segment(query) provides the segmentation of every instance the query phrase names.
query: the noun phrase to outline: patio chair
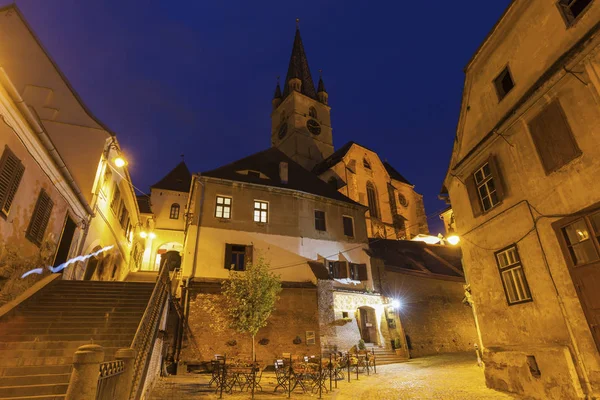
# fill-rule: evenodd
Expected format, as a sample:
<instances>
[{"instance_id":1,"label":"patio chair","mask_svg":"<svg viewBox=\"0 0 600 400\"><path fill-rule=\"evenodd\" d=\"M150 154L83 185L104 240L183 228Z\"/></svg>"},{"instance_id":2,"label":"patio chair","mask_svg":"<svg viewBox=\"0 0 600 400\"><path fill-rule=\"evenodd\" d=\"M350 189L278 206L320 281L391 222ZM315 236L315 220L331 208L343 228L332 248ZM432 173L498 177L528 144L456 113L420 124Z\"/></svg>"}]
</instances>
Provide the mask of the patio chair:
<instances>
[{"instance_id":1,"label":"patio chair","mask_svg":"<svg viewBox=\"0 0 600 400\"><path fill-rule=\"evenodd\" d=\"M283 360L276 360L274 364L275 368L275 373L277 381L277 384L274 390L275 393L280 386L286 391L288 390L289 378L289 368L285 365ZM262 371L261 374L262 377Z\"/></svg>"}]
</instances>

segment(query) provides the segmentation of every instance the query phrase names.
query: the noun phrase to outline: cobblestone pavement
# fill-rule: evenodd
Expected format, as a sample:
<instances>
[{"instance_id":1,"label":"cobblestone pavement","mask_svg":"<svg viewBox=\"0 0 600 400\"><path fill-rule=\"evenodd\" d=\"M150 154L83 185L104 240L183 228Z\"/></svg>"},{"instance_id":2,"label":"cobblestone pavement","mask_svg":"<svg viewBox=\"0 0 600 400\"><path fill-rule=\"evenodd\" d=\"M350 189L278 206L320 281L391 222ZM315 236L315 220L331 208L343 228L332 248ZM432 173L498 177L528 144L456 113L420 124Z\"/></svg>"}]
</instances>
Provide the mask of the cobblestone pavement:
<instances>
[{"instance_id":1,"label":"cobblestone pavement","mask_svg":"<svg viewBox=\"0 0 600 400\"><path fill-rule=\"evenodd\" d=\"M353 377L349 384L347 380L338 382L338 389L323 395L323 399L334 400L348 399L373 400L433 399L447 400L513 399L517 397L486 388L482 369L477 366L473 354L460 353L414 359L404 363L378 367L377 374L368 376L361 374L357 382ZM149 398L153 400L163 400L219 399L217 394L207 385L210 375L187 376L160 378ZM255 399L266 399L287 398L287 393L272 393L276 383L274 375L265 373L261 383L264 391L256 393ZM251 394L245 392L235 392L231 394L223 394L223 399L249 399ZM291 397L295 399L310 398L318 398L318 394L293 393Z\"/></svg>"}]
</instances>

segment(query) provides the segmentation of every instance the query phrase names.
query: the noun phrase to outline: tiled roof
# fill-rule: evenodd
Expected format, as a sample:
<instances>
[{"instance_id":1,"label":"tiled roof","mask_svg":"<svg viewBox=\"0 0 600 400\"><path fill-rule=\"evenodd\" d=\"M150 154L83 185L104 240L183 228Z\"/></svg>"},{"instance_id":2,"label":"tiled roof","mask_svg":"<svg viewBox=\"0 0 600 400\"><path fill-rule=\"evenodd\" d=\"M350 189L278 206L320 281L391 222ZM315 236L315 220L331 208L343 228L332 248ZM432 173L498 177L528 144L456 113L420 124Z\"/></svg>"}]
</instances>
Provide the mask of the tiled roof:
<instances>
[{"instance_id":1,"label":"tiled roof","mask_svg":"<svg viewBox=\"0 0 600 400\"><path fill-rule=\"evenodd\" d=\"M327 158L314 166L312 172L317 175L320 175L340 162L349 150L353 144L357 144L355 142L351 141L344 145Z\"/></svg>"},{"instance_id":2,"label":"tiled roof","mask_svg":"<svg viewBox=\"0 0 600 400\"><path fill-rule=\"evenodd\" d=\"M405 178L395 169L386 161L383 164L386 170L392 179L394 179L412 186L412 184Z\"/></svg>"},{"instance_id":3,"label":"tiled roof","mask_svg":"<svg viewBox=\"0 0 600 400\"><path fill-rule=\"evenodd\" d=\"M192 178L191 174L184 161L181 161L178 165L159 181L150 187L152 188L170 190L182 192L189 192Z\"/></svg>"},{"instance_id":4,"label":"tiled roof","mask_svg":"<svg viewBox=\"0 0 600 400\"><path fill-rule=\"evenodd\" d=\"M340 193L329 184L321 180L315 175L298 164L282 152L276 148L269 148L269 149L259 152L224 166L213 170L201 173L201 176L212 177L234 181L245 182L269 186L290 189L325 197L356 205L360 205ZM287 183L281 181L279 169L281 162L288 162L288 179ZM247 171L252 171L257 172L266 178L261 177L254 173L248 174Z\"/></svg>"},{"instance_id":5,"label":"tiled roof","mask_svg":"<svg viewBox=\"0 0 600 400\"><path fill-rule=\"evenodd\" d=\"M369 244L370 248L369 252L372 257L380 259L384 261L386 269L397 272L407 271L423 273L423 276L429 276L433 278L445 276L455 278L464 279L462 274L461 251L458 247L438 245L430 245L424 242L416 241L405 241L382 239L371 239Z\"/></svg>"},{"instance_id":6,"label":"tiled roof","mask_svg":"<svg viewBox=\"0 0 600 400\"><path fill-rule=\"evenodd\" d=\"M136 197L139 209L141 214L152 214L151 204L150 201L150 197L147 195L138 195Z\"/></svg>"},{"instance_id":7,"label":"tiled roof","mask_svg":"<svg viewBox=\"0 0 600 400\"><path fill-rule=\"evenodd\" d=\"M289 63L288 70L284 87L283 98L287 97L290 92L289 84L289 80L293 78L297 78L301 80L302 83L301 88L301 93L316 100L317 98L306 55L300 35L299 29L296 29L292 52Z\"/></svg>"}]
</instances>

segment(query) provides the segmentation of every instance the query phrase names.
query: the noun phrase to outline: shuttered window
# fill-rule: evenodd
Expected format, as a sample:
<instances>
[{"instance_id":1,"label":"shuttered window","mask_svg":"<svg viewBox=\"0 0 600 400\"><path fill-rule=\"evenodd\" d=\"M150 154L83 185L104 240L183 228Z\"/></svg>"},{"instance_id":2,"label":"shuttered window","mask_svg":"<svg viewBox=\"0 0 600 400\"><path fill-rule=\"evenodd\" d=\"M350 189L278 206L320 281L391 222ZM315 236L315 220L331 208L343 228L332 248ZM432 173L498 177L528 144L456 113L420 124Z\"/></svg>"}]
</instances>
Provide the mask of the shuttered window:
<instances>
[{"instance_id":1,"label":"shuttered window","mask_svg":"<svg viewBox=\"0 0 600 400\"><path fill-rule=\"evenodd\" d=\"M30 241L39 246L41 245L49 221L53 206L53 202L44 189L42 189L37 200L32 217L26 232L26 236Z\"/></svg>"},{"instance_id":2,"label":"shuttered window","mask_svg":"<svg viewBox=\"0 0 600 400\"><path fill-rule=\"evenodd\" d=\"M323 211L315 210L315 229L321 231L326 231L326 219L325 212Z\"/></svg>"},{"instance_id":3,"label":"shuttered window","mask_svg":"<svg viewBox=\"0 0 600 400\"><path fill-rule=\"evenodd\" d=\"M358 281L367 281L368 279L367 269L366 264L360 264L350 263L350 279Z\"/></svg>"},{"instance_id":4,"label":"shuttered window","mask_svg":"<svg viewBox=\"0 0 600 400\"><path fill-rule=\"evenodd\" d=\"M558 169L580 155L581 152L575 140L565 115L558 101L556 100L551 103L534 118L529 122L529 128L532 138L545 171L548 174Z\"/></svg>"},{"instance_id":5,"label":"shuttered window","mask_svg":"<svg viewBox=\"0 0 600 400\"><path fill-rule=\"evenodd\" d=\"M341 279L348 278L348 273L347 262L343 261L335 261L333 262L332 263L332 277L336 279Z\"/></svg>"},{"instance_id":6,"label":"shuttered window","mask_svg":"<svg viewBox=\"0 0 600 400\"><path fill-rule=\"evenodd\" d=\"M467 178L465 182L474 217L476 217L490 210L500 204L504 198L505 194L504 189L504 184L496 157L490 156L485 163L481 165L471 174Z\"/></svg>"},{"instance_id":7,"label":"shuttered window","mask_svg":"<svg viewBox=\"0 0 600 400\"><path fill-rule=\"evenodd\" d=\"M247 269L248 265L252 264L253 260L253 245L246 245L226 244L225 248L225 252L224 267L226 269L237 271L243 271Z\"/></svg>"},{"instance_id":8,"label":"shuttered window","mask_svg":"<svg viewBox=\"0 0 600 400\"><path fill-rule=\"evenodd\" d=\"M22 177L24 172L24 167L20 160L15 155L6 145L0 162L0 213L5 216L8 216Z\"/></svg>"}]
</instances>

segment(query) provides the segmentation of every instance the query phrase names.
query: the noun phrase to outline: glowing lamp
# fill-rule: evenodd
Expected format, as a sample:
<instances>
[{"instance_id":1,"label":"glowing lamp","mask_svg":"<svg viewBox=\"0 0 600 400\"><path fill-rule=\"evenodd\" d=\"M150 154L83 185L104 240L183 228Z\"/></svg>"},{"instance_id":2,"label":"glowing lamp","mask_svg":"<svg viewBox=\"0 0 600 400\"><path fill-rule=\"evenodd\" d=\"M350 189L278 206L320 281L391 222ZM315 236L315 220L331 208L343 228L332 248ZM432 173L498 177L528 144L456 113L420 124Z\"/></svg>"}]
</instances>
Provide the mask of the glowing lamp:
<instances>
[{"instance_id":1,"label":"glowing lamp","mask_svg":"<svg viewBox=\"0 0 600 400\"><path fill-rule=\"evenodd\" d=\"M453 236L449 236L446 240L447 240L449 244L453 245L457 245L460 241L460 240L459 236L455 235L451 235Z\"/></svg>"},{"instance_id":2,"label":"glowing lamp","mask_svg":"<svg viewBox=\"0 0 600 400\"><path fill-rule=\"evenodd\" d=\"M126 162L124 158L119 156L114 159L114 162L115 166L120 168L126 165Z\"/></svg>"},{"instance_id":3,"label":"glowing lamp","mask_svg":"<svg viewBox=\"0 0 600 400\"><path fill-rule=\"evenodd\" d=\"M140 231L140 236L141 238L145 238L149 235L145 232L143 231L141 233Z\"/></svg>"},{"instance_id":4,"label":"glowing lamp","mask_svg":"<svg viewBox=\"0 0 600 400\"><path fill-rule=\"evenodd\" d=\"M156 238L156 234L152 232L149 234L150 239L154 239Z\"/></svg>"},{"instance_id":5,"label":"glowing lamp","mask_svg":"<svg viewBox=\"0 0 600 400\"><path fill-rule=\"evenodd\" d=\"M395 309L397 309L401 308L401 304L400 300L399 300L396 299L391 302L391 307Z\"/></svg>"}]
</instances>

